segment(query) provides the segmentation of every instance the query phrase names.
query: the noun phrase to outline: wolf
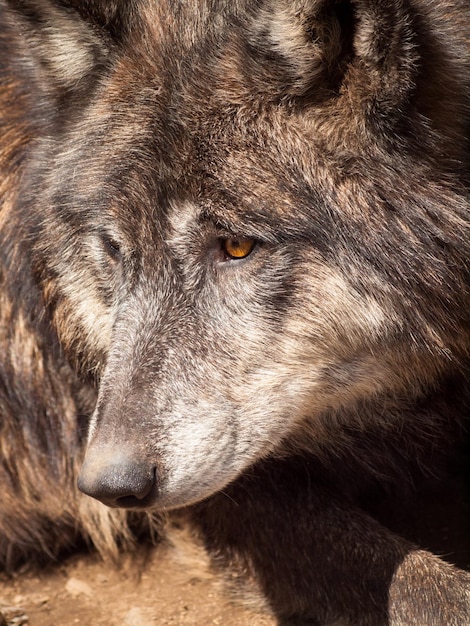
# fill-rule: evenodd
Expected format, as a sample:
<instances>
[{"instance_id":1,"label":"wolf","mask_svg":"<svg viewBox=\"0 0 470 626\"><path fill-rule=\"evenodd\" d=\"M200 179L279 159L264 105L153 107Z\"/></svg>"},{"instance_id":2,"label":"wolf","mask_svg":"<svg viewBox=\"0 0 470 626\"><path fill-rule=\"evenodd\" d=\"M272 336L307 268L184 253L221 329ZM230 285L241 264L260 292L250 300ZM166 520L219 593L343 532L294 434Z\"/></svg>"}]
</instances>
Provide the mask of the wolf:
<instances>
[{"instance_id":1,"label":"wolf","mask_svg":"<svg viewBox=\"0 0 470 626\"><path fill-rule=\"evenodd\" d=\"M470 582L465 512L465 424L468 407L469 285L470 231L468 186L469 144L470 16L466 0L201 0L193 3L164 0L0 0L0 346L0 475L3 497L0 515L0 561L5 568L35 556L54 556L86 539L107 552L154 527L159 513L187 514L218 568L227 569L257 587L280 624L346 624L364 626L462 626L470 624Z\"/></svg>"}]
</instances>

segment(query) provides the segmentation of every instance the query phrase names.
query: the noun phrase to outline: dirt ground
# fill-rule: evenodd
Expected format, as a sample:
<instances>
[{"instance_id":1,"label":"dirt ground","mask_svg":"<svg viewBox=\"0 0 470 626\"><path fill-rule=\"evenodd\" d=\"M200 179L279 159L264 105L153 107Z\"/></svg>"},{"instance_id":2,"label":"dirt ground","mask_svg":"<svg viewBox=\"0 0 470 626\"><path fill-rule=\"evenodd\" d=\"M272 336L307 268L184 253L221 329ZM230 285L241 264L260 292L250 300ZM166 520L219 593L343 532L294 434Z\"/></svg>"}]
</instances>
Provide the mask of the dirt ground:
<instances>
[{"instance_id":1,"label":"dirt ground","mask_svg":"<svg viewBox=\"0 0 470 626\"><path fill-rule=\"evenodd\" d=\"M175 543L160 545L150 551L137 550L133 556L125 555L118 567L102 560L97 555L89 554L76 555L45 571L33 573L17 573L13 579L0 579L0 609L3 615L0 619L0 626L88 626L152 626L156 625L227 626L272 626L275 622L266 614L231 602L220 578L209 571L207 560L203 552L181 536Z\"/></svg>"}]
</instances>

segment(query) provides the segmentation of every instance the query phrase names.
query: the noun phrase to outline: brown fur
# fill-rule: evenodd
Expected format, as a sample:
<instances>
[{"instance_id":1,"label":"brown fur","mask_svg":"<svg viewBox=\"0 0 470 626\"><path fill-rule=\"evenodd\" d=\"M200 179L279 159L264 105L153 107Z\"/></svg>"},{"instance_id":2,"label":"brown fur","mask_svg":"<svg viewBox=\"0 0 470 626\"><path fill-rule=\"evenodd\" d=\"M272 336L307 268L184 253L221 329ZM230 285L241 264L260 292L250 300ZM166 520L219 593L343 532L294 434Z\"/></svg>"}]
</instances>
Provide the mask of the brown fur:
<instances>
[{"instance_id":1,"label":"brown fur","mask_svg":"<svg viewBox=\"0 0 470 626\"><path fill-rule=\"evenodd\" d=\"M107 554L153 528L160 510L186 508L215 562L256 581L281 623L460 626L470 623L469 574L431 554L447 552L449 561L468 566L462 487L462 445L468 401L469 209L468 205L470 20L465 0L359 0L341 2L313 0L206 1L202 2L6 0L0 3L0 346L0 477L4 495L0 518L0 563L7 568L34 555L56 555L85 537ZM224 241L239 236L256 240L255 252L243 261L230 261L223 252ZM123 511L108 509L79 493L75 486L90 421L90 435L79 484L84 491ZM434 503L453 507L444 522L455 536L445 543Z\"/></svg>"}]
</instances>

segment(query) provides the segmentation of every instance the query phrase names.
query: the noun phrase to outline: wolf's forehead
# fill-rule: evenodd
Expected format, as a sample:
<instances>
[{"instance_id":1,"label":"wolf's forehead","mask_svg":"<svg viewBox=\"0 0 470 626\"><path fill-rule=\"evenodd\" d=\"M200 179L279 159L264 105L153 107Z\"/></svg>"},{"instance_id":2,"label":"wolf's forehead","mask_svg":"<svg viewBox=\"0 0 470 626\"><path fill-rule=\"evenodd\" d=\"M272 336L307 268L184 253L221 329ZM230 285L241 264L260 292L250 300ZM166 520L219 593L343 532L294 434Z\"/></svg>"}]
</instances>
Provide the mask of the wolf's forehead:
<instances>
[{"instance_id":1,"label":"wolf's forehead","mask_svg":"<svg viewBox=\"0 0 470 626\"><path fill-rule=\"evenodd\" d=\"M266 19L281 0L270 0L260 3L249 0L198 0L193 2L166 0L143 0L134 18L130 23L127 37L126 56L139 79L158 81L176 108L199 108L201 102L212 101L217 108L217 97L223 98L225 105L246 103L246 96L255 97L262 101L269 99L267 83L274 81L271 96L278 97L279 82L284 83L286 64L291 72L290 61L283 60L276 37L271 33L272 25ZM129 76L130 84L135 79Z\"/></svg>"},{"instance_id":2,"label":"wolf's forehead","mask_svg":"<svg viewBox=\"0 0 470 626\"><path fill-rule=\"evenodd\" d=\"M191 2L187 1L161 0L144 0L141 4L130 36L133 46L137 46L143 53L153 57L158 56L166 63L172 64L173 61L186 62L189 51L202 47L205 41L212 40L228 28L233 28L237 15L243 15L244 11L242 7L247 4L246 0L196 0ZM207 50L214 49L210 45Z\"/></svg>"},{"instance_id":3,"label":"wolf's forehead","mask_svg":"<svg viewBox=\"0 0 470 626\"><path fill-rule=\"evenodd\" d=\"M141 25L145 26L156 41L161 41L171 39L179 42L180 47L192 46L200 40L205 38L208 32L217 32L224 28L228 17L235 18L239 16L245 18L247 14L245 6L250 2L246 0L195 0L191 2L178 0L158 0L144 0L139 8L139 15L142 21Z\"/></svg>"}]
</instances>

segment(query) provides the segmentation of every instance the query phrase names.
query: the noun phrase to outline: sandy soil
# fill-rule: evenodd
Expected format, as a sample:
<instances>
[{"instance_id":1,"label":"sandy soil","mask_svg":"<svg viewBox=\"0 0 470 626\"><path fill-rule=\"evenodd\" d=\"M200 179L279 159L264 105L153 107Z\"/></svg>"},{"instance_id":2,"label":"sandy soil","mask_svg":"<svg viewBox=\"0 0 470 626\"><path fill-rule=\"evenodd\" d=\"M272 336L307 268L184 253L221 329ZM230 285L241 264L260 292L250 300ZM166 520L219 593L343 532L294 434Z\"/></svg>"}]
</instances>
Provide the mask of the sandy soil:
<instances>
[{"instance_id":1,"label":"sandy soil","mask_svg":"<svg viewBox=\"0 0 470 626\"><path fill-rule=\"evenodd\" d=\"M4 617L0 617L0 626L77 626L133 626L176 625L207 626L213 625L234 626L271 626L275 623L268 615L231 602L221 580L210 572L205 554L182 537L176 543L159 545L150 551L137 550L133 556L125 555L118 567L102 561L98 556L87 554L76 555L41 573L17 573L13 579L0 579L0 609Z\"/></svg>"}]
</instances>

